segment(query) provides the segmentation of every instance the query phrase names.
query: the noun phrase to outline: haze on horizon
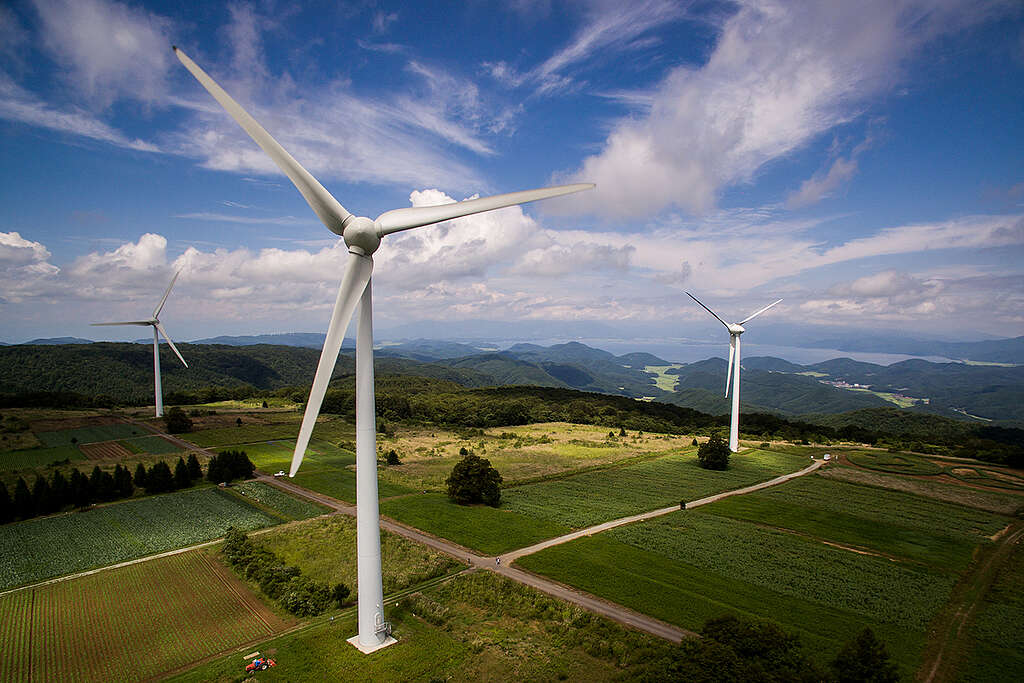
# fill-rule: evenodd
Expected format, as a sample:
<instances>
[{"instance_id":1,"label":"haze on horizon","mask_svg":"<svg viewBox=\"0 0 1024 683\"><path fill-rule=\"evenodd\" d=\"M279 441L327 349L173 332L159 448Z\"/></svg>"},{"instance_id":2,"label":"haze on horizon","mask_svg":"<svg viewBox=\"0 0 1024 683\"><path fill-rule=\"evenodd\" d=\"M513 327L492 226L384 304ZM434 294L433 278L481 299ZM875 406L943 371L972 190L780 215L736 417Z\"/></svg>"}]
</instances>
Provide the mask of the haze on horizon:
<instances>
[{"instance_id":1,"label":"haze on horizon","mask_svg":"<svg viewBox=\"0 0 1024 683\"><path fill-rule=\"evenodd\" d=\"M222 2L171 13L159 2L27 0L0 7L0 141L3 151L0 241L0 341L63 336L96 337L89 322L144 316L176 268L184 271L164 314L179 339L325 329L344 264L344 244L326 232L291 185L175 61L168 46L179 43L257 117L349 209L360 214L577 180L598 182L598 190L564 201L482 214L391 238L377 254L376 325L383 330L436 321L578 321L690 337L709 329L684 287L729 316L744 316L778 297L773 326L904 332L964 340L1024 335L1024 161L1018 151L1024 130L1024 9L1015 1L827 3L692 4L654 0L638 3L452 3L441 18L414 3L273 5L271 11Z\"/></svg>"}]
</instances>

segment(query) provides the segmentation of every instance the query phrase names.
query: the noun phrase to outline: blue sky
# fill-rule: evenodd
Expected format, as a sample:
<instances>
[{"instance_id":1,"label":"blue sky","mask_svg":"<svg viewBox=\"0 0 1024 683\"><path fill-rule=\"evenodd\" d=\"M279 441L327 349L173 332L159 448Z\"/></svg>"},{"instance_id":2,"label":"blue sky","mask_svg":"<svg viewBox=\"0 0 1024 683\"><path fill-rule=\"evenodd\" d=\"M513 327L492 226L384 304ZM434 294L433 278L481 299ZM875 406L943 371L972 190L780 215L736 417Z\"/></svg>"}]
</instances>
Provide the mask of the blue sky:
<instances>
[{"instance_id":1,"label":"blue sky","mask_svg":"<svg viewBox=\"0 0 1024 683\"><path fill-rule=\"evenodd\" d=\"M345 246L319 223L296 190L174 58L169 45L177 44L212 75L351 211L373 217L388 209L575 181L596 182L597 190L565 199L493 212L388 237L375 256L375 323L382 330L419 321L596 321L643 335L693 336L712 332L708 317L682 293L689 289L727 318L741 318L780 296L784 301L758 322L802 330L817 326L864 332L894 330L959 339L1024 335L1024 105L1024 11L1017 1L741 2L587 2L123 3L106 0L17 0L0 6L0 338L12 343L36 337L136 338L132 328L89 328L90 321L146 317L176 269L183 272L162 317L175 338L325 329L344 266Z\"/></svg>"}]
</instances>

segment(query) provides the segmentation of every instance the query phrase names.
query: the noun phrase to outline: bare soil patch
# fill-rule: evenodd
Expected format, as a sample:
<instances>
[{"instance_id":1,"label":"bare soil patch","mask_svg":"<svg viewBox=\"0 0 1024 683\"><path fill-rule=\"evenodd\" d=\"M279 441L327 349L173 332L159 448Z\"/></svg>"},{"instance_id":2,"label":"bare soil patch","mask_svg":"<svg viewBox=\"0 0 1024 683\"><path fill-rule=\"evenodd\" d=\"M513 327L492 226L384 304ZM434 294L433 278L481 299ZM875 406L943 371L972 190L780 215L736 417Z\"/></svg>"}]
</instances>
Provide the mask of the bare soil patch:
<instances>
[{"instance_id":1,"label":"bare soil patch","mask_svg":"<svg viewBox=\"0 0 1024 683\"><path fill-rule=\"evenodd\" d=\"M45 432L66 430L125 423L129 422L119 416L107 415L105 416L84 416L35 420L30 423L30 429L34 432Z\"/></svg>"},{"instance_id":2,"label":"bare soil patch","mask_svg":"<svg viewBox=\"0 0 1024 683\"><path fill-rule=\"evenodd\" d=\"M134 455L131 451L115 441L90 444L80 444L79 448L88 460L97 460L120 459L132 457Z\"/></svg>"}]
</instances>

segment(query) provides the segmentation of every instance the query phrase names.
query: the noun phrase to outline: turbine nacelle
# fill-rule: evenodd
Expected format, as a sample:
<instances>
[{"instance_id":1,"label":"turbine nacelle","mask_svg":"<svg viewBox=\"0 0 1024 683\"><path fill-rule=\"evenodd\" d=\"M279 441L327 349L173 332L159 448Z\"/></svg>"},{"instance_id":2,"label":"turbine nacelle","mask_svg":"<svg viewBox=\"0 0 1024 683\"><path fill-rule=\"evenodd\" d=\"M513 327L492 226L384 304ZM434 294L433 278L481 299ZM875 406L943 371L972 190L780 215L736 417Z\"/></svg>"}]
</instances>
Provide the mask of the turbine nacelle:
<instances>
[{"instance_id":1,"label":"turbine nacelle","mask_svg":"<svg viewBox=\"0 0 1024 683\"><path fill-rule=\"evenodd\" d=\"M345 222L342 236L345 243L350 249L356 249L360 255L368 256L373 255L380 245L382 235L379 223L366 217L351 216Z\"/></svg>"},{"instance_id":2,"label":"turbine nacelle","mask_svg":"<svg viewBox=\"0 0 1024 683\"><path fill-rule=\"evenodd\" d=\"M745 332L745 328L741 325L737 323L734 323L726 325L731 335L739 335Z\"/></svg>"}]
</instances>

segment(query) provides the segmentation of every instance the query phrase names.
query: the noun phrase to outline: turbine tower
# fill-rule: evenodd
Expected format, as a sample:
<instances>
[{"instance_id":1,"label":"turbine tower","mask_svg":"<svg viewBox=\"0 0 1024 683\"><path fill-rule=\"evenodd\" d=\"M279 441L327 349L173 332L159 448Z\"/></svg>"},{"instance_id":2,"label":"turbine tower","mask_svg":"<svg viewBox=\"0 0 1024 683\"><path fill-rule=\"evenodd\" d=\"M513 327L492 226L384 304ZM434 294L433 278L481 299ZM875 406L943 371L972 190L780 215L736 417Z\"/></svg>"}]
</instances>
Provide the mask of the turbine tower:
<instances>
[{"instance_id":1,"label":"turbine tower","mask_svg":"<svg viewBox=\"0 0 1024 683\"><path fill-rule=\"evenodd\" d=\"M386 235L472 214L590 189L593 184L576 184L524 191L436 206L402 208L385 212L374 219L352 215L206 73L176 46L174 53L189 71L289 178L327 228L344 239L349 254L297 440L289 475L294 477L302 461L341 347L344 333L358 303L359 307L356 356L356 442L358 593L358 635L348 640L365 654L396 642L388 633L383 610L375 436L376 432L373 364L371 275L373 267L372 255Z\"/></svg>"},{"instance_id":2,"label":"turbine tower","mask_svg":"<svg viewBox=\"0 0 1024 683\"><path fill-rule=\"evenodd\" d=\"M730 428L729 447L732 452L738 452L738 430L739 408L740 378L740 336L745 331L744 324L782 301L780 299L762 308L738 323L727 323L688 291L687 293L691 298L720 322L728 329L730 336L730 347L725 395L729 397L729 385L731 379L733 387ZM732 372L735 363L735 373Z\"/></svg>"},{"instance_id":3,"label":"turbine tower","mask_svg":"<svg viewBox=\"0 0 1024 683\"><path fill-rule=\"evenodd\" d=\"M158 317L180 272L179 270L173 277L158 305L154 310L151 318L147 320L116 322L93 323L92 326L119 326L124 325L151 326L153 330L154 383L155 387L155 417L162 417L164 413L163 408L160 361L159 354L159 334L163 336L184 366L188 367L186 362L161 324Z\"/></svg>"}]
</instances>

